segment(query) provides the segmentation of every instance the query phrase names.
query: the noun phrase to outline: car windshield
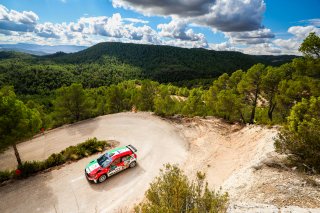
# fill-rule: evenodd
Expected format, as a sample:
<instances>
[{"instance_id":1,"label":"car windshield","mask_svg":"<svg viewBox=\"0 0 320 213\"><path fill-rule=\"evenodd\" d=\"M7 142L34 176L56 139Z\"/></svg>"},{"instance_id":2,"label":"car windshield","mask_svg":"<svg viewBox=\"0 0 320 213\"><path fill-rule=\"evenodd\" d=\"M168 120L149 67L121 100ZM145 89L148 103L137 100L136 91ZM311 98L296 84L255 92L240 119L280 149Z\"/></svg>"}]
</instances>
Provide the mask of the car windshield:
<instances>
[{"instance_id":1,"label":"car windshield","mask_svg":"<svg viewBox=\"0 0 320 213\"><path fill-rule=\"evenodd\" d=\"M111 162L112 161L108 154L108 153L103 154L105 155L100 156L97 160L98 164L102 167L104 168L108 166Z\"/></svg>"}]
</instances>

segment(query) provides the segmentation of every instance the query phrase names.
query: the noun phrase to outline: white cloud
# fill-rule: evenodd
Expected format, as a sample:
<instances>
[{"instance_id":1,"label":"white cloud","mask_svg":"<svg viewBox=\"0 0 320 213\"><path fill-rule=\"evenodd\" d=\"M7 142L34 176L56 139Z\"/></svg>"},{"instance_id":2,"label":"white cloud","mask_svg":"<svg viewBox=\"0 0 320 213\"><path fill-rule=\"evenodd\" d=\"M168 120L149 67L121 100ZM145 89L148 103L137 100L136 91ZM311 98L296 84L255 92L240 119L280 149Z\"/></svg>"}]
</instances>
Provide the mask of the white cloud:
<instances>
[{"instance_id":1,"label":"white cloud","mask_svg":"<svg viewBox=\"0 0 320 213\"><path fill-rule=\"evenodd\" d=\"M250 45L246 47L242 48L242 52L247 53L245 54L262 55L272 55L287 54L281 48L277 47L271 43L262 43L260 44L256 44Z\"/></svg>"},{"instance_id":2,"label":"white cloud","mask_svg":"<svg viewBox=\"0 0 320 213\"><path fill-rule=\"evenodd\" d=\"M230 38L230 42L234 44L252 44L269 43L275 36L270 29L264 28L265 29L260 29L252 31L239 32L235 32L225 33L226 36Z\"/></svg>"},{"instance_id":3,"label":"white cloud","mask_svg":"<svg viewBox=\"0 0 320 213\"><path fill-rule=\"evenodd\" d=\"M134 20L130 19L122 18L120 14L116 13L109 17L104 16L94 17L81 17L77 23L70 23L69 27L71 31L80 32L90 35L90 34L104 36L108 37L121 38L136 40L146 40L144 41L157 40L150 37L155 36L157 33L150 27L146 25L140 26L135 26L134 23L141 22L139 19Z\"/></svg>"},{"instance_id":4,"label":"white cloud","mask_svg":"<svg viewBox=\"0 0 320 213\"><path fill-rule=\"evenodd\" d=\"M317 26L315 27L320 27L320 19L318 18L316 19L311 19L305 20L301 20L300 23L307 23L308 25Z\"/></svg>"},{"instance_id":5,"label":"white cloud","mask_svg":"<svg viewBox=\"0 0 320 213\"><path fill-rule=\"evenodd\" d=\"M265 5L264 0L187 0L161 0L163 1L155 0L137 0L133 1L129 0L112 0L113 6L116 7L122 7L126 9L134 10L145 15L161 15L188 19L192 23L210 27L226 32L236 32L254 30L261 28L261 24L264 11L265 13Z\"/></svg>"},{"instance_id":6,"label":"white cloud","mask_svg":"<svg viewBox=\"0 0 320 213\"><path fill-rule=\"evenodd\" d=\"M191 16L197 16L205 14L209 12L210 6L214 4L215 0L160 0L162 1L156 0L112 0L113 6L117 8L122 7L126 9L131 9L146 15L178 15L186 17Z\"/></svg>"},{"instance_id":7,"label":"white cloud","mask_svg":"<svg viewBox=\"0 0 320 213\"><path fill-rule=\"evenodd\" d=\"M7 36L11 35L15 35L13 34L15 33L17 32L1 29L0 29L0 34L7 35Z\"/></svg>"},{"instance_id":8,"label":"white cloud","mask_svg":"<svg viewBox=\"0 0 320 213\"><path fill-rule=\"evenodd\" d=\"M261 24L264 12L266 7L264 1L265 0L232 0L234 1L226 0L217 0L215 4L211 8L209 13L205 15L194 20L194 22L200 24L212 27L223 32L236 32L249 31L256 30L262 28Z\"/></svg>"},{"instance_id":9,"label":"white cloud","mask_svg":"<svg viewBox=\"0 0 320 213\"><path fill-rule=\"evenodd\" d=\"M231 44L230 42L223 42L221 43L209 43L208 46L209 44L209 49L219 51L241 51L239 50L232 45Z\"/></svg>"},{"instance_id":10,"label":"white cloud","mask_svg":"<svg viewBox=\"0 0 320 213\"><path fill-rule=\"evenodd\" d=\"M64 30L62 26L59 24L55 24L48 22L47 22L43 24L38 24L35 29L35 32L38 36L48 38L54 38L58 39L61 38L62 35Z\"/></svg>"},{"instance_id":11,"label":"white cloud","mask_svg":"<svg viewBox=\"0 0 320 213\"><path fill-rule=\"evenodd\" d=\"M132 22L133 23L138 23L147 24L150 22L145 20L134 18L123 18L124 21Z\"/></svg>"},{"instance_id":12,"label":"white cloud","mask_svg":"<svg viewBox=\"0 0 320 213\"><path fill-rule=\"evenodd\" d=\"M319 35L320 35L320 29L314 26L293 26L288 29L288 32L292 34L294 36L293 37L286 39L276 39L272 41L274 45L282 50L282 53L291 54L301 55L301 54L298 50L300 46L300 45L303 41L309 34L309 33L314 32Z\"/></svg>"},{"instance_id":13,"label":"white cloud","mask_svg":"<svg viewBox=\"0 0 320 213\"><path fill-rule=\"evenodd\" d=\"M82 17L77 22L63 23L53 23L49 22L41 23L35 23L32 30L30 29L30 33L26 33L21 39L12 33L16 32L16 29L11 28L7 29L0 26L0 34L7 36L4 39L2 36L0 41L8 42L14 39L17 41L22 42L29 39L29 42L37 42L44 43L43 39L54 44L83 44L88 45L102 41L132 41L142 43L146 43L161 44L161 40L157 32L150 27L144 24L143 26L135 26L136 23L144 23L144 21L139 19L130 19L122 18L120 14L116 13L109 17L104 16L94 17ZM31 34L34 37L31 39Z\"/></svg>"},{"instance_id":14,"label":"white cloud","mask_svg":"<svg viewBox=\"0 0 320 213\"><path fill-rule=\"evenodd\" d=\"M272 42L277 46L280 47L286 50L296 50L298 49L301 42L302 41L300 41L295 38L292 38L288 39L276 39Z\"/></svg>"},{"instance_id":15,"label":"white cloud","mask_svg":"<svg viewBox=\"0 0 320 213\"><path fill-rule=\"evenodd\" d=\"M266 28L253 31L243 32L238 32L224 33L229 40L226 42L219 44L209 44L210 49L219 50L234 50L249 54L262 55L278 55L282 54L297 55L302 55L298 50L300 45L310 32L314 32L320 36L320 29L314 26L293 26L288 29L288 31L292 36L286 39L280 38L275 39L275 35L271 31L271 30Z\"/></svg>"},{"instance_id":16,"label":"white cloud","mask_svg":"<svg viewBox=\"0 0 320 213\"><path fill-rule=\"evenodd\" d=\"M314 26L293 26L288 29L288 32L292 34L296 37L300 39L303 39L308 36L310 32L315 32L316 34L320 34L320 29Z\"/></svg>"},{"instance_id":17,"label":"white cloud","mask_svg":"<svg viewBox=\"0 0 320 213\"><path fill-rule=\"evenodd\" d=\"M202 43L206 43L206 40L204 34L200 33L194 33L192 29L187 29L187 21L186 21L179 19L173 19L172 21L167 24L160 24L156 27L161 30L159 33L160 36L165 37L176 39L184 40L189 41L201 41Z\"/></svg>"},{"instance_id":18,"label":"white cloud","mask_svg":"<svg viewBox=\"0 0 320 213\"><path fill-rule=\"evenodd\" d=\"M30 11L26 11L20 12L13 10L9 10L5 7L6 6L0 5L0 29L4 30L17 31L26 32L33 31L35 26L36 25L39 18L34 12Z\"/></svg>"},{"instance_id":19,"label":"white cloud","mask_svg":"<svg viewBox=\"0 0 320 213\"><path fill-rule=\"evenodd\" d=\"M202 40L197 41L183 40L177 40L171 39L173 40L163 40L162 43L163 45L167 45L179 47L190 48L207 48L208 46L207 42L201 41Z\"/></svg>"}]
</instances>

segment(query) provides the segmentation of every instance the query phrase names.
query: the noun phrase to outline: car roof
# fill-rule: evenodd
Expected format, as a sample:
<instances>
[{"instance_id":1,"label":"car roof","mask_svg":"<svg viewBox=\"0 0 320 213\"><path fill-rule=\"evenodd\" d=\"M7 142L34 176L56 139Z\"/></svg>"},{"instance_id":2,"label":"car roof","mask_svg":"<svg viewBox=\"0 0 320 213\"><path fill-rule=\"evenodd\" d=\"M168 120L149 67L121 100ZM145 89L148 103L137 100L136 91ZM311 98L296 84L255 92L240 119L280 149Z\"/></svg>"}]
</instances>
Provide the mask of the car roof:
<instances>
[{"instance_id":1,"label":"car roof","mask_svg":"<svg viewBox=\"0 0 320 213\"><path fill-rule=\"evenodd\" d=\"M125 146L123 147L121 147L113 149L107 152L113 159L119 156L119 155L121 156L129 154L132 154L132 151L128 148Z\"/></svg>"}]
</instances>

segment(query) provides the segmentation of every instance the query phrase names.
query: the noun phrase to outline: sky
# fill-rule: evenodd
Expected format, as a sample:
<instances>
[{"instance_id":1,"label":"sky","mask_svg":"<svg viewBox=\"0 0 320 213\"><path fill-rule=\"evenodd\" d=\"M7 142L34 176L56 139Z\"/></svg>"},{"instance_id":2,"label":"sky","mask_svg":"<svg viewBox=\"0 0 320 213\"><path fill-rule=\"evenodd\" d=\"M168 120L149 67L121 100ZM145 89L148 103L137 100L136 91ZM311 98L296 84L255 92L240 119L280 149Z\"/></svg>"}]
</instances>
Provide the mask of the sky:
<instances>
[{"instance_id":1,"label":"sky","mask_svg":"<svg viewBox=\"0 0 320 213\"><path fill-rule=\"evenodd\" d=\"M29 43L47 45L56 45L60 44L90 46L100 42L112 41L175 46L189 48L202 48L214 50L238 51L249 54L266 54L270 55L289 54L299 55L298 48L305 37L312 31L320 36L320 0L201 0L56 0L1 0L0 7L0 44Z\"/></svg>"}]
</instances>

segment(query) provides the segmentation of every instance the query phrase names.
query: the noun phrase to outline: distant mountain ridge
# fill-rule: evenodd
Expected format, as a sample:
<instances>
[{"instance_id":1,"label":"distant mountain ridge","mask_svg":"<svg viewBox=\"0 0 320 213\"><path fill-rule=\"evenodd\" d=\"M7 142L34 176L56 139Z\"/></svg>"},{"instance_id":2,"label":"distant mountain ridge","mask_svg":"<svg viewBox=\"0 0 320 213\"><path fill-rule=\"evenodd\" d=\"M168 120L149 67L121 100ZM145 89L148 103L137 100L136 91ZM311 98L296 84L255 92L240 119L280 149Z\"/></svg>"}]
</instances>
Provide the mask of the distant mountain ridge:
<instances>
[{"instance_id":1,"label":"distant mountain ridge","mask_svg":"<svg viewBox=\"0 0 320 213\"><path fill-rule=\"evenodd\" d=\"M57 45L53 46L47 45L42 45L23 43L20 43L16 44L0 44L0 51L13 51L27 53L29 54L41 56L46 55L53 54L57 52L61 52L70 53L77 52L83 50L87 48L86 46L66 45Z\"/></svg>"},{"instance_id":2,"label":"distant mountain ridge","mask_svg":"<svg viewBox=\"0 0 320 213\"><path fill-rule=\"evenodd\" d=\"M188 81L198 79L211 79L219 77L221 74L226 73L230 74L237 70L241 69L245 71L253 65L258 63L262 63L266 65L277 66L290 62L298 56L283 55L275 56L248 55L240 52L226 51L218 51L196 48L191 49L168 46L125 43L111 42L103 42L74 53L67 53L59 51L62 49L70 51L75 50L74 47L66 46L50 47L54 54L46 55L41 56L37 55L11 51L0 51L0 59L3 65L3 72L13 76L2 79L20 78L23 75L33 83L35 77L40 79L47 78L44 82L56 81L55 87L49 88L52 89L64 84L68 85L72 82L82 82L85 87L97 87L103 85L108 85L130 79L150 79L162 83ZM46 48L40 45L32 51L40 51ZM10 63L15 64L16 69L12 71ZM20 47L24 47L29 45L21 44ZM11 83L17 87L18 83ZM17 69L20 69L19 78ZM19 59L19 67L16 59ZM26 86L20 90L24 91Z\"/></svg>"},{"instance_id":3,"label":"distant mountain ridge","mask_svg":"<svg viewBox=\"0 0 320 213\"><path fill-rule=\"evenodd\" d=\"M245 70L257 63L263 63L267 65L277 66L288 62L299 56L287 55L274 56L266 55L248 55L240 52L228 51L217 51L197 48L189 49L170 46L140 44L111 42L103 42L78 52L67 54L46 55L40 58L53 60L58 63L69 63L73 64L84 63L94 63L105 60L108 57L116 58L118 61L141 68L145 77L162 82L167 82L193 79L200 78L213 78L225 73L231 73L239 69Z\"/></svg>"},{"instance_id":4,"label":"distant mountain ridge","mask_svg":"<svg viewBox=\"0 0 320 213\"><path fill-rule=\"evenodd\" d=\"M0 85L13 85L18 94L47 94L64 85L69 85L75 82L80 83L86 88L94 88L119 83L126 80L141 79L148 79L157 81L161 83L172 83L184 85L202 85L212 82L212 80L224 73L230 74L237 70L241 69L245 71L253 65L259 63L263 63L267 65L277 66L289 62L297 56L257 56L244 54L239 52L206 50L207 49L189 49L170 46L149 45L124 43L108 42L110 43L101 43L74 53L66 53L54 50L54 54L41 56L13 51L0 51ZM43 49L39 48L32 51L40 51Z\"/></svg>"}]
</instances>

